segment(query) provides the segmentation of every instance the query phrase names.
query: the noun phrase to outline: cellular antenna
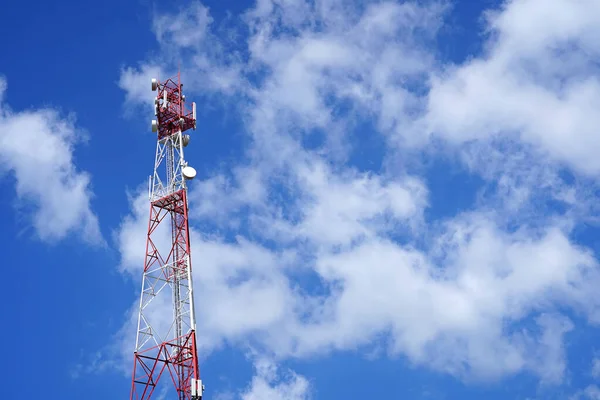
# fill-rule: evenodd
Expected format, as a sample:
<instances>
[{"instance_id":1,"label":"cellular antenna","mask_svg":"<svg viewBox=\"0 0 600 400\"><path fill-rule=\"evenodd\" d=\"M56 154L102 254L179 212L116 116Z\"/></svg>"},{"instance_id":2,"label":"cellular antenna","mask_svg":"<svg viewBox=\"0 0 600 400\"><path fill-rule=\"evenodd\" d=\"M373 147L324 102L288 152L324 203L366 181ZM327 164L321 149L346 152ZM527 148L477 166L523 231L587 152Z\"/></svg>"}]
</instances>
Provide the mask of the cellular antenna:
<instances>
[{"instance_id":1,"label":"cellular antenna","mask_svg":"<svg viewBox=\"0 0 600 400\"><path fill-rule=\"evenodd\" d=\"M149 178L150 213L147 236L146 251L139 307L130 400L145 400L151 398L161 378L165 382L169 375L176 391L178 400L201 400L204 390L199 371L196 342L196 327L188 217L187 182L195 177L197 171L184 160L184 148L190 143L190 135L182 135L187 129L196 129L196 108L193 102L191 111L186 109L181 91L180 73L175 77L162 82L152 78L151 84L152 90L157 92L155 100L155 118L151 124L152 131L158 133L153 175ZM160 306L170 301L173 308L172 317L165 315ZM161 248L161 238L170 233L170 247Z\"/></svg>"}]
</instances>

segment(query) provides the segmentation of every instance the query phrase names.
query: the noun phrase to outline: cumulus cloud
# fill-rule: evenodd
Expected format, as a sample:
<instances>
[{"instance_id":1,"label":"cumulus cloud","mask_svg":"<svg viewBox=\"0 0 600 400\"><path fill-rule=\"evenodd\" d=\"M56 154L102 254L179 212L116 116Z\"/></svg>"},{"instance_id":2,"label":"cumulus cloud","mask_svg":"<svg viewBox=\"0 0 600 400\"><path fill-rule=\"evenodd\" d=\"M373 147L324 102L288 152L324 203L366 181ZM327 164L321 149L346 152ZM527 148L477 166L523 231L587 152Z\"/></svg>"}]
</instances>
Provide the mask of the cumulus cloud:
<instances>
[{"instance_id":1,"label":"cumulus cloud","mask_svg":"<svg viewBox=\"0 0 600 400\"><path fill-rule=\"evenodd\" d=\"M599 280L596 262L590 253L573 245L559 228L554 228L535 234L530 232L506 233L498 229L491 220L480 214L452 221L435 240L435 248L429 253L407 246L402 246L376 234L367 222L361 222L361 213L346 215L347 220L369 234L346 248L330 247L328 236L319 237L314 230L310 240L321 246L313 255L317 260L309 261L293 245L277 251L243 238L230 241L193 232L193 252L203 256L194 258L194 277L198 299L197 315L200 349L205 354L218 348L223 342L244 343L249 340L282 357L324 353L331 349L353 349L359 346L366 346L383 332L390 332L389 354L406 354L414 361L461 377L491 379L525 370L536 373L549 382L561 381L565 369L562 336L574 327L566 317L546 313L565 303L597 319L598 300L593 287ZM305 271L308 266L327 290L327 297L305 292L312 287L299 287L292 277ZM124 247L123 256L141 273L143 247L141 242L136 246ZM170 303L154 303L156 315L169 315ZM518 323L527 321L531 315L534 319L532 328L518 328ZM136 224L142 237L147 223L142 216ZM356 231L347 228L344 239L351 238ZM372 207L378 204L376 199L366 203ZM124 346L124 358L132 350ZM314 210L305 219L313 220Z\"/></svg>"},{"instance_id":2,"label":"cumulus cloud","mask_svg":"<svg viewBox=\"0 0 600 400\"><path fill-rule=\"evenodd\" d=\"M282 375L278 368L271 360L265 359L257 359L255 363L256 374L253 378L248 388L241 395L241 400L302 400L310 398L310 385L306 378L291 371L287 371L286 375Z\"/></svg>"},{"instance_id":3,"label":"cumulus cloud","mask_svg":"<svg viewBox=\"0 0 600 400\"><path fill-rule=\"evenodd\" d=\"M303 376L299 375L293 371L288 369L283 370L271 359L262 357L258 357L253 362L254 364L255 374L246 388L237 392L230 391L224 392L219 392L213 397L217 400L257 400L261 399L270 400L306 400L312 398L311 393L312 388L308 380Z\"/></svg>"},{"instance_id":4,"label":"cumulus cloud","mask_svg":"<svg viewBox=\"0 0 600 400\"><path fill-rule=\"evenodd\" d=\"M0 77L0 167L0 174L14 176L16 194L18 199L17 208L31 214L30 221L40 239L47 242L56 242L71 234L81 235L83 241L93 244L103 244L97 218L90 206L92 195L90 174L77 169L73 154L75 145L85 139L85 133L76 127L73 116L64 118L54 109L43 109L15 112L3 101L6 87L6 80Z\"/></svg>"},{"instance_id":5,"label":"cumulus cloud","mask_svg":"<svg viewBox=\"0 0 600 400\"><path fill-rule=\"evenodd\" d=\"M546 2L538 0L515 0L504 3L502 10L488 14L488 26L490 37L485 54L457 66L446 66L442 72L433 74L428 100L428 111L425 118L432 133L454 143L462 143L473 140L485 140L499 135L511 137L536 146L536 151L544 153L582 173L597 175L600 170L600 160L595 155L600 148L600 141L596 133L600 127L600 120L594 111L600 103L600 86L597 78L598 68L595 59L600 51L591 38L599 34L598 22L599 4L595 0L573 2L566 0L554 1L550 7L546 7Z\"/></svg>"},{"instance_id":6,"label":"cumulus cloud","mask_svg":"<svg viewBox=\"0 0 600 400\"><path fill-rule=\"evenodd\" d=\"M194 222L193 251L196 290L212 306L197 306L200 346L208 353L225 341L250 343L278 357L302 357L335 349L350 350L372 346L375 339L383 337L390 356L404 355L414 362L467 379L495 379L528 370L547 383L560 383L567 369L563 337L576 326L564 312L566 306L597 324L600 298L594 289L600 283L599 264L590 250L576 244L570 235L573 226L589 215L590 192L560 175L564 166L583 183L597 184L590 175L600 167L592 156L598 144L592 133L600 126L592 109L598 100L591 58L595 25L584 3L560 1L544 9L546 21L537 23L541 32L527 36L522 14L536 9L537 0L513 0L487 17L490 37L484 54L457 65L439 65L432 45L447 8L439 4L376 2L360 7L337 1L295 2L260 1L241 18L250 33L240 57L226 58L219 50L227 46L210 32L210 20L200 5L179 29L171 25L156 38L176 44L185 32L198 34L194 42L179 43L191 69L200 75L228 70L228 85L208 85L212 93L230 101L239 95L238 110L251 140L244 159L223 172L191 185L190 208ZM425 216L432 198L425 178L408 162L411 151L425 158L440 156L425 145L440 142L436 149L458 154L463 166L488 182L473 210L459 210L446 220L429 222ZM121 250L124 265L143 255L144 212L123 224ZM364 141L383 139L382 169L366 171L352 164L351 156ZM191 92L206 93L192 78ZM561 207L545 204L560 200Z\"/></svg>"}]
</instances>

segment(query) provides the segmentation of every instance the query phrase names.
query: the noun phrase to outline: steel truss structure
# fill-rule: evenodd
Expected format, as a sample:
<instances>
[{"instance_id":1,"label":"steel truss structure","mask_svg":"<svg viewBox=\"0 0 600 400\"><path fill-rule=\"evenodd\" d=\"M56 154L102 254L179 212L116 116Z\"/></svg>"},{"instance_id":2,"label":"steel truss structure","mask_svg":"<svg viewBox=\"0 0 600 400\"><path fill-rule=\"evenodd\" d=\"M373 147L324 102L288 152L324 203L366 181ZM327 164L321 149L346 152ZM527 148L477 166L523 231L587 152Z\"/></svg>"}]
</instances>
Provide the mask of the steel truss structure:
<instances>
[{"instance_id":1,"label":"steel truss structure","mask_svg":"<svg viewBox=\"0 0 600 400\"><path fill-rule=\"evenodd\" d=\"M153 175L149 179L150 214L148 228L145 260L140 299L130 400L145 400L151 398L161 378L166 379L166 369L176 390L178 400L201 400L204 388L200 379L196 345L196 329L188 215L187 189L186 182L195 176L195 170L188 166L184 158L184 150L191 137L183 134L187 129L196 129L196 111L194 102L191 110L186 110L185 97L182 93L182 86L179 75L162 83L152 79L152 90L157 92L155 103L156 120L152 120L152 130L157 133L157 144ZM162 306L168 300L172 305L172 318L166 323ZM170 246L160 246L162 240L170 231Z\"/></svg>"}]
</instances>

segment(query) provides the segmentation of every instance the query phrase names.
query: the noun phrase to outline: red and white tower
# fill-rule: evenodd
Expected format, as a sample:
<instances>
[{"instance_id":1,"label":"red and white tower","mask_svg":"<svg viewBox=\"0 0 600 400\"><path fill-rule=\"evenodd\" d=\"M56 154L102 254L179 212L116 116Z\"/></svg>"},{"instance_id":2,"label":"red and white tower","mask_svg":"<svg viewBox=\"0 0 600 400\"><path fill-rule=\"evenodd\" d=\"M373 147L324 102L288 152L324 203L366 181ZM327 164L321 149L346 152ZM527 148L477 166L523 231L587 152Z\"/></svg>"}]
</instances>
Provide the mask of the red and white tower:
<instances>
[{"instance_id":1,"label":"red and white tower","mask_svg":"<svg viewBox=\"0 0 600 400\"><path fill-rule=\"evenodd\" d=\"M151 398L161 378L165 381L170 376L179 400L196 400L202 398L203 388L199 372L196 344L196 331L190 245L190 235L188 222L187 181L194 178L196 171L184 160L184 149L189 142L191 136L182 134L187 130L196 128L196 108L193 102L190 110L186 108L179 75L162 83L152 78L152 90L157 92L155 103L156 120L152 120L152 130L157 133L157 142L154 171L149 181L150 214L147 237L146 252L140 300L131 393L130 400L145 400ZM165 315L164 308L169 302L172 306L172 315ZM170 245L161 244L170 231Z\"/></svg>"}]
</instances>

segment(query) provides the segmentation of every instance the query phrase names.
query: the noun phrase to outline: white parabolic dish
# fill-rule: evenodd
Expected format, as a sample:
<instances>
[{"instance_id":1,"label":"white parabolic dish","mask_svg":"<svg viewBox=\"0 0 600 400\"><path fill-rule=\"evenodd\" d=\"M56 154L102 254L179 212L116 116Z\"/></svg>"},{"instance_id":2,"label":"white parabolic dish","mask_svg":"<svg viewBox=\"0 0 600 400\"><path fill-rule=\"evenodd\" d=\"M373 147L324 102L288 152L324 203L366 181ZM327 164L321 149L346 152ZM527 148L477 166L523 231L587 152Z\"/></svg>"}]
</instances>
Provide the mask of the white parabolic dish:
<instances>
[{"instance_id":1,"label":"white parabolic dish","mask_svg":"<svg viewBox=\"0 0 600 400\"><path fill-rule=\"evenodd\" d=\"M187 166L182 169L182 173L185 179L191 180L192 179L196 176L196 171L193 167Z\"/></svg>"}]
</instances>

